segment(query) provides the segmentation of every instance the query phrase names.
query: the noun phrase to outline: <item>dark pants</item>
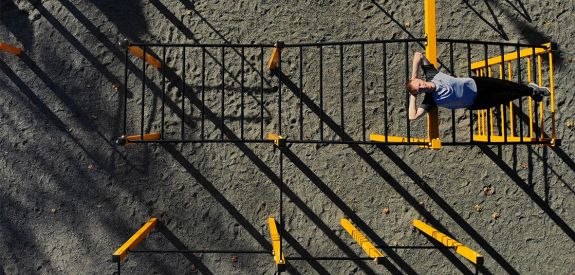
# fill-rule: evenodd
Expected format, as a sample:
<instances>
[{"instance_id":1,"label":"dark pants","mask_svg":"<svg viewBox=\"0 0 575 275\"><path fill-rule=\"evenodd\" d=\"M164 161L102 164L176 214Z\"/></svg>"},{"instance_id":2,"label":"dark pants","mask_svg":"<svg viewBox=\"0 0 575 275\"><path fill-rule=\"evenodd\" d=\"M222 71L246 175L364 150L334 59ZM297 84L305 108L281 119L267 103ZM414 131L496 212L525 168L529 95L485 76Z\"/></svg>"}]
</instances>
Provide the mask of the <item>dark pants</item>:
<instances>
[{"instance_id":1,"label":"dark pants","mask_svg":"<svg viewBox=\"0 0 575 275\"><path fill-rule=\"evenodd\" d=\"M485 77L471 77L475 82L477 87L478 93L472 105L466 109L475 110L485 109L505 104L516 99L526 96L530 96L533 94L533 90L529 87L525 85L505 80Z\"/></svg>"}]
</instances>

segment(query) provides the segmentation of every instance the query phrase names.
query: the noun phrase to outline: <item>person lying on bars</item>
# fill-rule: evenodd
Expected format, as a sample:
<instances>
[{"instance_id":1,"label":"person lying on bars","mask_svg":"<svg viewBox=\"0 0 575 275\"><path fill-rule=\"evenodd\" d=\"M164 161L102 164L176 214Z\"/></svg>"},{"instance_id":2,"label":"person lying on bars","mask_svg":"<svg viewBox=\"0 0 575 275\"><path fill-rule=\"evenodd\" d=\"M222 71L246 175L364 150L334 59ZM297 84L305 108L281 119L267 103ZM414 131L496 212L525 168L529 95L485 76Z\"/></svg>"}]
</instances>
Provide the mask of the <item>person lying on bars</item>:
<instances>
[{"instance_id":1,"label":"person lying on bars","mask_svg":"<svg viewBox=\"0 0 575 275\"><path fill-rule=\"evenodd\" d=\"M472 110L486 109L500 105L525 96L531 96L534 100L538 102L542 101L543 97L550 95L549 89L532 83L525 85L505 80L487 77L479 77L463 78L453 77L440 72L430 63L422 53L416 52L413 59L411 80L407 83L406 88L410 94L409 105L409 119L414 120L424 115L435 106L438 106L450 109L457 109L464 108ZM416 98L423 93L425 94L422 104L417 109ZM418 78L418 70L420 65L424 72L425 80Z\"/></svg>"}]
</instances>

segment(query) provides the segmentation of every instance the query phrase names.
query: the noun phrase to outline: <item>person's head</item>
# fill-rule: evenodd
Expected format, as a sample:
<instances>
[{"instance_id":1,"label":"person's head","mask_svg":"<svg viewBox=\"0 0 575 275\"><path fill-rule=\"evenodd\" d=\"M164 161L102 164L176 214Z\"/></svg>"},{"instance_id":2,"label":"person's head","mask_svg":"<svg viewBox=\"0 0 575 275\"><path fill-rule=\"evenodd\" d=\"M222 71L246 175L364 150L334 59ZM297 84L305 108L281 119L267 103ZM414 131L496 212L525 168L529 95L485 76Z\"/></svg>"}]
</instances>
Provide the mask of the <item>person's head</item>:
<instances>
[{"instance_id":1,"label":"person's head","mask_svg":"<svg viewBox=\"0 0 575 275\"><path fill-rule=\"evenodd\" d=\"M406 84L406 87L410 94L414 95L415 96L420 94L423 93L431 91L434 89L434 84L431 82L427 82L423 80L418 78L415 78L411 80Z\"/></svg>"}]
</instances>

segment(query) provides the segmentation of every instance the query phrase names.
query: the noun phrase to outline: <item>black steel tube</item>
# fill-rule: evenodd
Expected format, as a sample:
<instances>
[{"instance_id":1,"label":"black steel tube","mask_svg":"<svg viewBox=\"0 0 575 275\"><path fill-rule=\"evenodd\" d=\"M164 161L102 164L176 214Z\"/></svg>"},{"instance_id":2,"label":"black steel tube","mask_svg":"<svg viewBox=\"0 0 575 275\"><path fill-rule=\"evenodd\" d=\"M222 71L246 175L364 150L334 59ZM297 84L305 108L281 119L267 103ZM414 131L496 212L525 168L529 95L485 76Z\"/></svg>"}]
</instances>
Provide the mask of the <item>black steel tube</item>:
<instances>
[{"instance_id":1,"label":"black steel tube","mask_svg":"<svg viewBox=\"0 0 575 275\"><path fill-rule=\"evenodd\" d=\"M162 47L162 95L161 116L161 129L160 138L164 140L165 134L165 104L166 84L166 46Z\"/></svg>"},{"instance_id":2,"label":"black steel tube","mask_svg":"<svg viewBox=\"0 0 575 275\"><path fill-rule=\"evenodd\" d=\"M279 81L278 86L278 132L280 136L282 133L282 82L281 77L283 73L282 72L282 50L278 51L278 71L279 73L278 77Z\"/></svg>"},{"instance_id":3,"label":"black steel tube","mask_svg":"<svg viewBox=\"0 0 575 275\"><path fill-rule=\"evenodd\" d=\"M141 107L141 125L140 130L141 138L143 141L144 137L144 126L145 106L145 98L146 78L146 66L145 62L146 52L146 46L141 47L143 51L142 62L142 87L141 98L142 102Z\"/></svg>"},{"instance_id":4,"label":"black steel tube","mask_svg":"<svg viewBox=\"0 0 575 275\"><path fill-rule=\"evenodd\" d=\"M451 70L453 76L455 76L454 63L454 55L453 42L449 42L450 65L450 72ZM451 110L451 123L452 141L455 142L456 140L456 134L455 115L455 110Z\"/></svg>"},{"instance_id":5,"label":"black steel tube","mask_svg":"<svg viewBox=\"0 0 575 275\"><path fill-rule=\"evenodd\" d=\"M201 84L202 88L201 93L202 108L201 127L201 139L204 140L205 138L205 109L206 105L205 98L205 71L206 63L205 65L206 59L206 49L202 47L202 61Z\"/></svg>"},{"instance_id":6,"label":"black steel tube","mask_svg":"<svg viewBox=\"0 0 575 275\"><path fill-rule=\"evenodd\" d=\"M388 142L388 132L389 128L388 123L388 100L387 79L387 43L383 42L385 43L382 43L382 51L383 59L382 57L383 77L383 82L384 104L384 126L385 142Z\"/></svg>"},{"instance_id":7,"label":"black steel tube","mask_svg":"<svg viewBox=\"0 0 575 275\"><path fill-rule=\"evenodd\" d=\"M124 77L123 98L123 136L127 136L127 110L128 90L128 64L129 60L128 51L129 44L125 49L125 58Z\"/></svg>"},{"instance_id":8,"label":"black steel tube","mask_svg":"<svg viewBox=\"0 0 575 275\"><path fill-rule=\"evenodd\" d=\"M303 140L303 100L302 102L303 94L303 47L299 47L299 85L300 89L299 104L299 130L300 140Z\"/></svg>"},{"instance_id":9,"label":"black steel tube","mask_svg":"<svg viewBox=\"0 0 575 275\"><path fill-rule=\"evenodd\" d=\"M467 42L466 46L467 49L468 77L471 77L472 75L471 64L471 44ZM473 128L474 124L473 119L473 111L471 110L469 110L469 140L472 141L474 140L473 135Z\"/></svg>"},{"instance_id":10,"label":"black steel tube","mask_svg":"<svg viewBox=\"0 0 575 275\"><path fill-rule=\"evenodd\" d=\"M542 48L546 48L546 46L529 44L514 43L508 42L504 42L482 41L478 40L460 39L437 39L438 42L450 42L464 44L485 44L490 45L517 46L527 47Z\"/></svg>"},{"instance_id":11,"label":"black steel tube","mask_svg":"<svg viewBox=\"0 0 575 275\"><path fill-rule=\"evenodd\" d=\"M260 119L261 117L260 126L260 139L264 140L264 96L263 98L264 90L264 83L263 79L264 75L264 51L263 47L260 47L260 72L261 70L260 77Z\"/></svg>"},{"instance_id":12,"label":"black steel tube","mask_svg":"<svg viewBox=\"0 0 575 275\"><path fill-rule=\"evenodd\" d=\"M344 58L344 50L343 45L339 45L339 70L340 74L339 76L340 96L340 122L342 135L341 138L343 141L345 132L344 105L344 62L343 64Z\"/></svg>"},{"instance_id":13,"label":"black steel tube","mask_svg":"<svg viewBox=\"0 0 575 275\"><path fill-rule=\"evenodd\" d=\"M411 140L411 133L409 115L409 107L410 95L407 91L405 95L406 121L406 127L407 141L410 142ZM409 82L410 77L409 72L409 42L404 42L404 47L405 47L404 51L405 61L405 83Z\"/></svg>"},{"instance_id":14,"label":"black steel tube","mask_svg":"<svg viewBox=\"0 0 575 275\"><path fill-rule=\"evenodd\" d=\"M312 257L285 257L286 260L297 261L308 261L312 260L319 261L319 260L334 261L342 260L347 261L371 260L375 260L373 258L369 257L346 257L326 256L314 256Z\"/></svg>"},{"instance_id":15,"label":"black steel tube","mask_svg":"<svg viewBox=\"0 0 575 275\"><path fill-rule=\"evenodd\" d=\"M507 142L507 129L506 125L507 121L506 112L506 105L508 104L502 104L502 114L501 114L503 118L501 128L503 132L504 140L504 142ZM505 58L504 56L505 54L503 45L500 45L501 65L501 72L502 79L506 79L505 68L506 68L505 63Z\"/></svg>"},{"instance_id":16,"label":"black steel tube","mask_svg":"<svg viewBox=\"0 0 575 275\"><path fill-rule=\"evenodd\" d=\"M186 92L185 94L186 88L186 47L182 47L182 57L183 61L182 68L182 89L181 94L182 98L181 107L182 111L181 128L181 139L183 140L185 136L185 115L186 117L185 110L185 100Z\"/></svg>"},{"instance_id":17,"label":"black steel tube","mask_svg":"<svg viewBox=\"0 0 575 275\"><path fill-rule=\"evenodd\" d=\"M365 91L365 44L361 44L361 100L362 122L362 141L366 141L366 122Z\"/></svg>"},{"instance_id":18,"label":"black steel tube","mask_svg":"<svg viewBox=\"0 0 575 275\"><path fill-rule=\"evenodd\" d=\"M488 51L488 44L484 43L484 52L485 72L485 77L489 77L489 67L488 58L489 60ZM487 138L488 142L491 142L491 108L487 109Z\"/></svg>"},{"instance_id":19,"label":"black steel tube","mask_svg":"<svg viewBox=\"0 0 575 275\"><path fill-rule=\"evenodd\" d=\"M516 47L517 57L517 73L518 83L522 84L521 60L520 51L520 47L518 46ZM520 137L522 143L524 140L523 126L523 122L520 120L521 116L516 116L520 119L517 120L519 125L520 131ZM522 97L518 99L519 103L519 113L520 115L523 111L523 106L522 101L523 103L523 99Z\"/></svg>"},{"instance_id":20,"label":"black steel tube","mask_svg":"<svg viewBox=\"0 0 575 275\"><path fill-rule=\"evenodd\" d=\"M532 54L531 58L532 62L532 82L536 84L538 83L537 80L538 80L537 76L537 66L536 61L537 63L536 51L535 47L532 47ZM537 139L539 138L539 134L538 127L539 129L538 118L538 112L539 102L533 100L534 104L534 109L533 130Z\"/></svg>"},{"instance_id":21,"label":"black steel tube","mask_svg":"<svg viewBox=\"0 0 575 275\"><path fill-rule=\"evenodd\" d=\"M225 56L225 46L222 46L221 49L221 102L220 100L221 106L221 122L220 120L221 137L219 137L223 140L225 138L224 133L225 108Z\"/></svg>"},{"instance_id":22,"label":"black steel tube","mask_svg":"<svg viewBox=\"0 0 575 275\"><path fill-rule=\"evenodd\" d=\"M257 250L211 250L201 249L199 250L129 250L130 253L171 253L192 254L271 254L271 251Z\"/></svg>"},{"instance_id":23,"label":"black steel tube","mask_svg":"<svg viewBox=\"0 0 575 275\"><path fill-rule=\"evenodd\" d=\"M319 94L320 100L320 124L319 128L320 132L320 140L324 140L323 125L324 120L323 113L324 115L323 98L323 48L321 45L319 48L319 90L320 96Z\"/></svg>"},{"instance_id":24,"label":"black steel tube","mask_svg":"<svg viewBox=\"0 0 575 275\"><path fill-rule=\"evenodd\" d=\"M282 258L283 250L283 232L284 228L283 211L283 189L284 185L283 174L283 153L280 148L280 161L279 165L280 171L280 187L279 208L279 219L280 223L279 234L280 241L279 246L280 256L279 254L280 259Z\"/></svg>"},{"instance_id":25,"label":"black steel tube","mask_svg":"<svg viewBox=\"0 0 575 275\"><path fill-rule=\"evenodd\" d=\"M243 46L241 49L241 92L240 113L241 111L240 118L240 139L244 140L244 92L245 94L244 85L244 69L245 51Z\"/></svg>"}]
</instances>

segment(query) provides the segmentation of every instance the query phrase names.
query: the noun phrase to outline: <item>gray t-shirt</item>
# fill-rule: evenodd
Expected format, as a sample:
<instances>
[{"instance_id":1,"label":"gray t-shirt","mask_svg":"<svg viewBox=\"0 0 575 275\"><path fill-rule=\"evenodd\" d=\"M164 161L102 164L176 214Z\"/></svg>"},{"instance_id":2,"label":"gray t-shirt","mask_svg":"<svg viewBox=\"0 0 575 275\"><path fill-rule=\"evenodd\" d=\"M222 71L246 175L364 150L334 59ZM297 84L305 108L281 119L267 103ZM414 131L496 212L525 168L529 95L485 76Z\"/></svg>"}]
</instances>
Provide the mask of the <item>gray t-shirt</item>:
<instances>
[{"instance_id":1,"label":"gray t-shirt","mask_svg":"<svg viewBox=\"0 0 575 275\"><path fill-rule=\"evenodd\" d=\"M469 78L456 78L437 71L431 64L422 66L426 77L426 81L430 81L434 83L436 87L435 91L426 94L420 107L428 111L435 105L450 109L466 108L472 105L474 100L477 95L477 88L473 79Z\"/></svg>"}]
</instances>

